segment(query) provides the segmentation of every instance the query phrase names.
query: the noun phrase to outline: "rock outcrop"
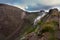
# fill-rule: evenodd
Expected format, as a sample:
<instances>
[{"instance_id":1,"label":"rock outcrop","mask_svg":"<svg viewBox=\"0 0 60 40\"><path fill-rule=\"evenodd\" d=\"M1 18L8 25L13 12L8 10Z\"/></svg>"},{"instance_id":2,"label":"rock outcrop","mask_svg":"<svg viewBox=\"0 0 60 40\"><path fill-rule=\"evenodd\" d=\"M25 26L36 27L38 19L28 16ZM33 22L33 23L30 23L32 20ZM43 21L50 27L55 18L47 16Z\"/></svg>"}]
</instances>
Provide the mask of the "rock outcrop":
<instances>
[{"instance_id":1,"label":"rock outcrop","mask_svg":"<svg viewBox=\"0 0 60 40\"><path fill-rule=\"evenodd\" d=\"M60 22L59 18L60 19L60 15L59 15L60 13L57 8L54 8L54 9L50 9L50 11L48 12L48 14L41 19L44 23L49 22L51 21L54 20L55 22L57 22L56 26L55 25L53 29L56 31L54 33L53 35L54 35L55 38L54 40L56 39L56 40L60 40L60 28L59 28L59 25L60 25L59 21ZM28 34L28 36L26 37L26 40L28 39L28 40L32 40L33 39L33 40L49 40L49 38L52 35L48 32L48 30L46 30L47 31L43 30L43 25L40 25L40 28L41 30L38 32L42 34L33 34L33 33ZM42 30L43 30L43 33ZM51 25L50 25L51 26ZM41 28L42 28L42 29ZM49 28L50 29L50 28ZM45 32L44 31L45 31ZM42 32L42 33L41 32Z\"/></svg>"}]
</instances>

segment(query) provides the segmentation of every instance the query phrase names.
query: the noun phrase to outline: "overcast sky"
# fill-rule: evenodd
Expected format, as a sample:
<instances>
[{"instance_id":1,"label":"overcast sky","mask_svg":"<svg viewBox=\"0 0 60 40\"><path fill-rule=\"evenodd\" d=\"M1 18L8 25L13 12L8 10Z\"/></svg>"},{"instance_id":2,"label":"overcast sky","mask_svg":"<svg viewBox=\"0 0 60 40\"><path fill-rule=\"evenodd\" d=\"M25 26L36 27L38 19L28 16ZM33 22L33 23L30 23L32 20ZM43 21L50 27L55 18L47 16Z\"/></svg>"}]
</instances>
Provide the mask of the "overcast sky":
<instances>
[{"instance_id":1,"label":"overcast sky","mask_svg":"<svg viewBox=\"0 0 60 40\"><path fill-rule=\"evenodd\" d=\"M0 0L0 3L4 3L9 4L15 6L16 6L25 10L32 11L43 9L48 10L49 8L56 7L60 7L60 0Z\"/></svg>"}]
</instances>

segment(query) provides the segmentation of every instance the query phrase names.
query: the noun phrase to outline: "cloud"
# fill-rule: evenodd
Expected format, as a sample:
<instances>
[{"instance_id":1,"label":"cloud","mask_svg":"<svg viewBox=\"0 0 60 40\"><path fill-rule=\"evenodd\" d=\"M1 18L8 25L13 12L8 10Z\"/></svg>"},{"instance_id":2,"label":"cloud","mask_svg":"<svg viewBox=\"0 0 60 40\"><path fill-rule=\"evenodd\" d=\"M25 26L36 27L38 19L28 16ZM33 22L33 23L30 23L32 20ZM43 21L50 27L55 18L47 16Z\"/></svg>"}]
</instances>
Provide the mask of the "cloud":
<instances>
[{"instance_id":1,"label":"cloud","mask_svg":"<svg viewBox=\"0 0 60 40\"><path fill-rule=\"evenodd\" d=\"M60 0L23 0L25 1L21 4L18 5L23 7L24 7L25 10L29 10L30 11L43 9L48 10L48 9L53 7L58 6L60 5ZM23 5L24 6L22 6L22 5Z\"/></svg>"},{"instance_id":2,"label":"cloud","mask_svg":"<svg viewBox=\"0 0 60 40\"><path fill-rule=\"evenodd\" d=\"M27 6L23 5L13 5L24 10L27 10L24 8L29 8Z\"/></svg>"},{"instance_id":3,"label":"cloud","mask_svg":"<svg viewBox=\"0 0 60 40\"><path fill-rule=\"evenodd\" d=\"M41 4L52 6L51 5L53 6L54 5L60 5L60 0L41 0Z\"/></svg>"},{"instance_id":4,"label":"cloud","mask_svg":"<svg viewBox=\"0 0 60 40\"><path fill-rule=\"evenodd\" d=\"M48 10L48 9L53 7L60 6L60 0L0 0L0 3L7 3L15 6L20 8L24 10L30 10L30 11L43 9Z\"/></svg>"},{"instance_id":5,"label":"cloud","mask_svg":"<svg viewBox=\"0 0 60 40\"><path fill-rule=\"evenodd\" d=\"M38 4L47 5L48 6L60 5L60 0L22 0L23 2L22 2L22 5L27 5L27 6L30 5L30 6L34 6ZM21 0L20 0L21 1ZM21 4L21 3L20 3Z\"/></svg>"},{"instance_id":6,"label":"cloud","mask_svg":"<svg viewBox=\"0 0 60 40\"><path fill-rule=\"evenodd\" d=\"M15 3L12 1L17 1L15 0L0 0L0 3Z\"/></svg>"},{"instance_id":7,"label":"cloud","mask_svg":"<svg viewBox=\"0 0 60 40\"><path fill-rule=\"evenodd\" d=\"M38 10L43 10L41 9L47 10L53 6L49 6L38 4L34 6L30 6L29 4L28 9L27 8L25 9L31 11Z\"/></svg>"}]
</instances>

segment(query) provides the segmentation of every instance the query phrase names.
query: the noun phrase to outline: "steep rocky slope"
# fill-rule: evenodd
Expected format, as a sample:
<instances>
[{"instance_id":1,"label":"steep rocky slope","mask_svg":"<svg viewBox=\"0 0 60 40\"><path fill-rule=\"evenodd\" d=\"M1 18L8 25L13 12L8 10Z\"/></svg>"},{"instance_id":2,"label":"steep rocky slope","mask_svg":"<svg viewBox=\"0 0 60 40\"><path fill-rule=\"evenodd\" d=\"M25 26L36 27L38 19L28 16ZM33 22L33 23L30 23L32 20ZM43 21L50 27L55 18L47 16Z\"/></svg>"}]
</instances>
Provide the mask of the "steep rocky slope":
<instances>
[{"instance_id":1,"label":"steep rocky slope","mask_svg":"<svg viewBox=\"0 0 60 40\"><path fill-rule=\"evenodd\" d=\"M25 12L22 10L16 7L11 6L4 4L0 4L0 40L6 40L4 39L9 40L14 40L14 38L16 38L19 34L20 31L21 33L20 29L22 29L22 25L24 20L23 20L25 16Z\"/></svg>"},{"instance_id":2,"label":"steep rocky slope","mask_svg":"<svg viewBox=\"0 0 60 40\"><path fill-rule=\"evenodd\" d=\"M60 11L59 13L58 9L54 8L55 9L50 9L50 10L47 15L42 18L40 22L40 23L38 23L39 28L40 27L38 30L38 34L37 34L33 32L27 35L26 36L24 40L60 40L60 25L59 27L60 23ZM41 22L41 21L42 21L43 22Z\"/></svg>"}]
</instances>

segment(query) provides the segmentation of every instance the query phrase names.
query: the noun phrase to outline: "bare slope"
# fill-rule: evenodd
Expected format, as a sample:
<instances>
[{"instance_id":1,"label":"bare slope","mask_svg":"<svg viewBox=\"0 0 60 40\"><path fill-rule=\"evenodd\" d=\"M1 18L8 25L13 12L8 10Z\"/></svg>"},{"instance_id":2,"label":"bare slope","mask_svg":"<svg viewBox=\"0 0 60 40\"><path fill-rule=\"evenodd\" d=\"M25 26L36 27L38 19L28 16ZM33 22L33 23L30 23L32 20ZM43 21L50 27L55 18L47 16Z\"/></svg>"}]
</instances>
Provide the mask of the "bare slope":
<instances>
[{"instance_id":1,"label":"bare slope","mask_svg":"<svg viewBox=\"0 0 60 40\"><path fill-rule=\"evenodd\" d=\"M25 18L25 12L22 10L16 7L10 6L6 4L0 4L0 40L6 40L4 39L9 40L13 40L18 36L21 31L21 29L25 26L22 27L24 16Z\"/></svg>"}]
</instances>

